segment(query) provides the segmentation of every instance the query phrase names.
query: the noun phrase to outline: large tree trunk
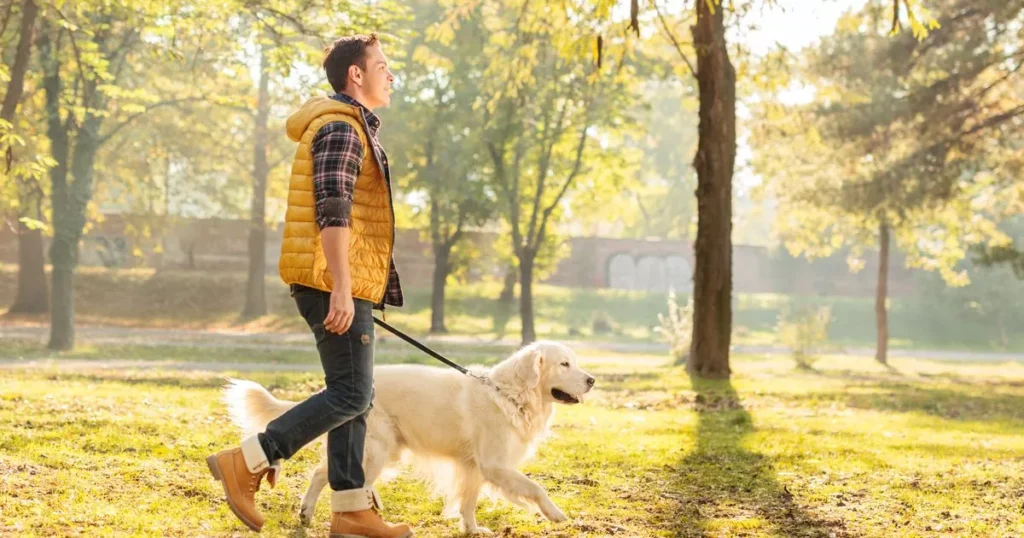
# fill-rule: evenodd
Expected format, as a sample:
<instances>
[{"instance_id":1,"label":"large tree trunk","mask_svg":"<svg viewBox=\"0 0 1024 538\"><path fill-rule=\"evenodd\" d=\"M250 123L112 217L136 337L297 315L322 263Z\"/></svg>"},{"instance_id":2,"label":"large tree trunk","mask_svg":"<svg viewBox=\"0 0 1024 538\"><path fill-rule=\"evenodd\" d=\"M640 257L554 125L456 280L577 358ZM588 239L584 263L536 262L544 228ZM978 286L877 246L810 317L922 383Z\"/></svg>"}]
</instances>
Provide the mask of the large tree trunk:
<instances>
[{"instance_id":1,"label":"large tree trunk","mask_svg":"<svg viewBox=\"0 0 1024 538\"><path fill-rule=\"evenodd\" d=\"M736 145L735 122L735 71L729 60L724 33L724 6L714 6L713 14L706 0L696 0L697 22L691 29L697 54L697 74L699 89L699 139L694 164L698 177L697 197L698 213L698 227L695 248L694 293L694 318L691 351L687 366L688 373L702 377L723 378L730 376L729 355L732 315L731 309L732 269L731 230L732 181Z\"/></svg>"},{"instance_id":2,"label":"large tree trunk","mask_svg":"<svg viewBox=\"0 0 1024 538\"><path fill-rule=\"evenodd\" d=\"M80 243L86 222L86 209L92 195L92 187L95 158L99 147L99 134L100 118L88 113L76 139L71 165L71 174L73 182L60 188L55 184L53 189L54 239L49 253L53 266L52 275L53 301L51 307L51 333L48 348L66 350L74 347L74 274L78 264Z\"/></svg>"},{"instance_id":3,"label":"large tree trunk","mask_svg":"<svg viewBox=\"0 0 1024 538\"><path fill-rule=\"evenodd\" d=\"M48 347L59 350L70 349L74 346L74 326L73 279L84 222L85 208L91 196L92 164L98 142L95 138L100 120L88 112L79 133L72 161L68 125L62 119L60 112L61 87L59 54L47 31L38 40L45 73L43 84L46 104L47 134L51 142L51 154L56 163L50 170L54 238L50 247L50 257L52 265L51 330ZM76 179L73 183L69 182L69 174Z\"/></svg>"},{"instance_id":4,"label":"large tree trunk","mask_svg":"<svg viewBox=\"0 0 1024 538\"><path fill-rule=\"evenodd\" d=\"M445 294L447 277L451 270L450 261L451 249L447 244L435 245L434 251L435 253L435 259L432 290L431 325L430 332L435 334L448 333L447 329L445 325L445 315L444 311L445 301Z\"/></svg>"},{"instance_id":5,"label":"large tree trunk","mask_svg":"<svg viewBox=\"0 0 1024 538\"><path fill-rule=\"evenodd\" d=\"M267 311L265 292L265 274L266 238L265 215L266 192L269 173L267 153L268 147L269 87L269 72L267 62L267 51L261 48L260 71L260 79L254 137L254 157L252 206L248 249L249 255L249 267L245 306L242 313L242 318L249 319L265 315Z\"/></svg>"},{"instance_id":6,"label":"large tree trunk","mask_svg":"<svg viewBox=\"0 0 1024 538\"><path fill-rule=\"evenodd\" d=\"M887 224L883 221L879 228L880 236L880 246L875 308L876 316L877 341L876 350L876 360L882 364L887 364L888 325L887 314L887 299L890 243L890 230Z\"/></svg>"},{"instance_id":7,"label":"large tree trunk","mask_svg":"<svg viewBox=\"0 0 1024 538\"><path fill-rule=\"evenodd\" d=\"M25 314L46 313L49 307L49 294L46 281L42 234L40 230L31 228L21 221L18 228L19 270L16 297L8 313ZM19 38L10 79L0 113L0 118L13 124L19 102L24 90L24 79L29 64L36 17L38 8L34 0L26 0L23 7ZM29 217L42 221L41 200L42 193L30 185L18 194L23 199L18 217ZM35 214L27 214L34 209ZM6 148L6 153L12 148Z\"/></svg>"},{"instance_id":8,"label":"large tree trunk","mask_svg":"<svg viewBox=\"0 0 1024 538\"><path fill-rule=\"evenodd\" d=\"M527 250L519 257L520 269L520 315L522 326L521 336L523 345L529 344L536 341L535 320L533 305L532 290L535 256L533 252Z\"/></svg>"}]
</instances>

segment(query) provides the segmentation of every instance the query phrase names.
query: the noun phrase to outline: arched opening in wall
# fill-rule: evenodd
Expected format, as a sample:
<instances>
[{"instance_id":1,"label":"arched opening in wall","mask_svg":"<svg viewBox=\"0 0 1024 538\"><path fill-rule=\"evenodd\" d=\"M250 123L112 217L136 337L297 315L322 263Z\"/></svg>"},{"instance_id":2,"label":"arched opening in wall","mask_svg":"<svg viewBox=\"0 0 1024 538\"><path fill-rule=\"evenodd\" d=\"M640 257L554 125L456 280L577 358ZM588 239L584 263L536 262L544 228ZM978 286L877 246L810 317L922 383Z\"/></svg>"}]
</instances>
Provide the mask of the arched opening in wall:
<instances>
[{"instance_id":1,"label":"arched opening in wall","mask_svg":"<svg viewBox=\"0 0 1024 538\"><path fill-rule=\"evenodd\" d=\"M692 282L693 272L692 267L688 261L682 256L675 255L669 256L666 260L666 264L669 286L678 294L682 294L689 295L692 291Z\"/></svg>"},{"instance_id":2,"label":"arched opening in wall","mask_svg":"<svg viewBox=\"0 0 1024 538\"><path fill-rule=\"evenodd\" d=\"M607 269L607 284L609 288L630 290L635 289L636 281L636 266L632 256L628 254L616 254L610 258Z\"/></svg>"},{"instance_id":3,"label":"arched opening in wall","mask_svg":"<svg viewBox=\"0 0 1024 538\"><path fill-rule=\"evenodd\" d=\"M668 275L665 260L659 257L648 256L640 259L637 264L636 273L637 289L642 289L648 291L664 292L668 290Z\"/></svg>"}]
</instances>

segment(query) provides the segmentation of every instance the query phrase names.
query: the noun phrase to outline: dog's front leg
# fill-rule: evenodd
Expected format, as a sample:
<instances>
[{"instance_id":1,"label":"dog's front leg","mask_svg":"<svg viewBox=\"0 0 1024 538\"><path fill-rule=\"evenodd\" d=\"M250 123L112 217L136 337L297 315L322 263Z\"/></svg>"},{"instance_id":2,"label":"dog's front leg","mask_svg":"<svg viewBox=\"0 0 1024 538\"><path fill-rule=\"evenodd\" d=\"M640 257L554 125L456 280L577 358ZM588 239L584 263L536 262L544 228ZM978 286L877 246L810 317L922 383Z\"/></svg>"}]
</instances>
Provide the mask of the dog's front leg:
<instances>
[{"instance_id":1,"label":"dog's front leg","mask_svg":"<svg viewBox=\"0 0 1024 538\"><path fill-rule=\"evenodd\" d=\"M302 525L308 526L312 523L318 499L322 491L328 483L328 477L327 460L325 459L316 467L311 474L307 491L302 500L300 511L300 521Z\"/></svg>"},{"instance_id":2,"label":"dog's front leg","mask_svg":"<svg viewBox=\"0 0 1024 538\"><path fill-rule=\"evenodd\" d=\"M567 516L552 502L544 488L515 469L502 467L487 467L482 469L485 478L497 487L506 495L514 499L525 500L537 506L545 517L553 522L562 522L568 520Z\"/></svg>"}]
</instances>

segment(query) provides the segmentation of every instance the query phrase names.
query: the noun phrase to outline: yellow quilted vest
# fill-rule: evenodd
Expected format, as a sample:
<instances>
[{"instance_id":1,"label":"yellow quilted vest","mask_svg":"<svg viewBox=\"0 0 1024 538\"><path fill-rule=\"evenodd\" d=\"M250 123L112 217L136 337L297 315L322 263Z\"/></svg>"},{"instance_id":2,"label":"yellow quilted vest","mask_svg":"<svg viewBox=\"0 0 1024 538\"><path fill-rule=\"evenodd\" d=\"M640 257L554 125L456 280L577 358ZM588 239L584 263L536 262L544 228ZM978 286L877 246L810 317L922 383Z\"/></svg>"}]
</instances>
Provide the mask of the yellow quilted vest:
<instances>
[{"instance_id":1,"label":"yellow quilted vest","mask_svg":"<svg viewBox=\"0 0 1024 538\"><path fill-rule=\"evenodd\" d=\"M361 112L357 107L324 97L310 99L287 120L286 128L289 138L298 143L292 166L279 266L280 277L287 284L298 284L326 291L332 291L333 282L321 244L320 231L316 223L313 184L312 140L319 129L328 122L343 121L353 126L361 139L364 150L362 167L353 192L349 254L353 296L376 304L382 301L386 288L394 240L394 217L390 190L367 135Z\"/></svg>"}]
</instances>

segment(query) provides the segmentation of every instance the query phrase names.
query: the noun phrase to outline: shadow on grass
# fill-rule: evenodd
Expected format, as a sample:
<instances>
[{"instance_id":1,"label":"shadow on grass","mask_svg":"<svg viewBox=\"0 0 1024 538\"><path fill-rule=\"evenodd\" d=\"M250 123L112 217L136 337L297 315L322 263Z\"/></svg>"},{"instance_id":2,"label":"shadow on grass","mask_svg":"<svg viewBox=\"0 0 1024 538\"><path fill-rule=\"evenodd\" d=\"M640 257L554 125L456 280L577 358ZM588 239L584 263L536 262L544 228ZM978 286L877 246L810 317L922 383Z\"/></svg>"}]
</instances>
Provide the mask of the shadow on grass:
<instances>
[{"instance_id":1,"label":"shadow on grass","mask_svg":"<svg viewBox=\"0 0 1024 538\"><path fill-rule=\"evenodd\" d=\"M866 391L847 392L835 396L846 401L847 405L854 408L893 412L922 413L949 420L1002 422L1013 423L1024 428L1024 395L1002 393L989 386L960 384L952 387L948 386L934 387L896 383L879 383L865 387Z\"/></svg>"},{"instance_id":2,"label":"shadow on grass","mask_svg":"<svg viewBox=\"0 0 1024 538\"><path fill-rule=\"evenodd\" d=\"M729 381L707 381L694 379L695 407L699 417L696 446L680 463L678 478L682 494L675 532L680 537L700 537L721 534L725 531L764 529L778 536L823 537L848 535L843 521L825 519L817 516L798 504L787 487L779 482L772 461L766 457L745 447L744 439L755 431L751 416L743 407L735 390Z\"/></svg>"}]
</instances>

